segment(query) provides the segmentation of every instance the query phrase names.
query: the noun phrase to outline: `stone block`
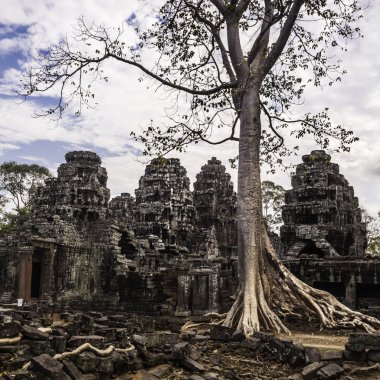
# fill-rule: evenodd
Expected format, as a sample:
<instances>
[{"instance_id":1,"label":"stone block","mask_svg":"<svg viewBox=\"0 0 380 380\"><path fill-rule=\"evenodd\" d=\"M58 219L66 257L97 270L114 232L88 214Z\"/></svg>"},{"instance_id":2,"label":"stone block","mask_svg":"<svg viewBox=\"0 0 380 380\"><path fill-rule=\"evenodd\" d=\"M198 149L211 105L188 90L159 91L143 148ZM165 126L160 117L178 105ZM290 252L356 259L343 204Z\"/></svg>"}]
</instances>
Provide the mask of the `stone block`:
<instances>
[{"instance_id":1,"label":"stone block","mask_svg":"<svg viewBox=\"0 0 380 380\"><path fill-rule=\"evenodd\" d=\"M344 372L344 370L341 366L336 363L330 363L321 368L317 373L317 378L322 380L323 379L329 380L332 379L336 379L340 377Z\"/></svg>"},{"instance_id":2,"label":"stone block","mask_svg":"<svg viewBox=\"0 0 380 380\"><path fill-rule=\"evenodd\" d=\"M32 363L33 369L44 374L53 379L60 380L70 380L70 378L67 374L63 372L63 364L46 354L42 354L42 355L32 358Z\"/></svg>"},{"instance_id":3,"label":"stone block","mask_svg":"<svg viewBox=\"0 0 380 380\"><path fill-rule=\"evenodd\" d=\"M359 352L364 352L366 347L365 344L360 344L354 343L356 344L351 343L347 343L345 346L345 348L347 351L356 352L361 353Z\"/></svg>"},{"instance_id":4,"label":"stone block","mask_svg":"<svg viewBox=\"0 0 380 380\"><path fill-rule=\"evenodd\" d=\"M65 337L61 336L53 336L51 339L51 348L55 350L57 353L61 353L65 352L66 347L66 343L67 339Z\"/></svg>"},{"instance_id":5,"label":"stone block","mask_svg":"<svg viewBox=\"0 0 380 380\"><path fill-rule=\"evenodd\" d=\"M94 371L97 367L99 363L99 359L95 354L91 352L85 351L76 356L73 357L72 360L75 364L80 370L80 371L84 373L88 373Z\"/></svg>"},{"instance_id":6,"label":"stone block","mask_svg":"<svg viewBox=\"0 0 380 380\"><path fill-rule=\"evenodd\" d=\"M30 353L30 346L26 344L21 344L19 345L15 345L9 346L11 345L0 346L0 353L10 353L18 356L22 356Z\"/></svg>"},{"instance_id":7,"label":"stone block","mask_svg":"<svg viewBox=\"0 0 380 380\"><path fill-rule=\"evenodd\" d=\"M301 373L303 377L304 380L312 380L316 378L316 375L319 370L324 366L325 366L325 363L321 362L314 362L303 368L302 373Z\"/></svg>"},{"instance_id":8,"label":"stone block","mask_svg":"<svg viewBox=\"0 0 380 380\"><path fill-rule=\"evenodd\" d=\"M217 341L227 342L231 340L235 330L231 328L223 326L220 326L216 325L218 326L213 326L210 330L210 339Z\"/></svg>"},{"instance_id":9,"label":"stone block","mask_svg":"<svg viewBox=\"0 0 380 380\"><path fill-rule=\"evenodd\" d=\"M343 358L343 351L334 350L330 350L328 351L321 351L320 354L321 361L331 362L332 361L337 362L341 362Z\"/></svg>"},{"instance_id":10,"label":"stone block","mask_svg":"<svg viewBox=\"0 0 380 380\"><path fill-rule=\"evenodd\" d=\"M5 338L9 338L17 336L21 331L21 326L18 322L13 320L9 317L7 318L3 317L3 321L0 321L0 339Z\"/></svg>"},{"instance_id":11,"label":"stone block","mask_svg":"<svg viewBox=\"0 0 380 380\"><path fill-rule=\"evenodd\" d=\"M305 358L306 364L307 364L320 361L320 354L319 350L313 347L306 347L304 348L305 354Z\"/></svg>"},{"instance_id":12,"label":"stone block","mask_svg":"<svg viewBox=\"0 0 380 380\"><path fill-rule=\"evenodd\" d=\"M170 365L166 364L162 364L160 365L159 365L149 369L148 372L153 375L157 377L159 379L161 379L167 376L171 373L172 369Z\"/></svg>"},{"instance_id":13,"label":"stone block","mask_svg":"<svg viewBox=\"0 0 380 380\"><path fill-rule=\"evenodd\" d=\"M63 364L66 372L75 380L82 380L82 376L83 376L82 372L78 369L72 361L65 359L67 360L63 360Z\"/></svg>"},{"instance_id":14,"label":"stone block","mask_svg":"<svg viewBox=\"0 0 380 380\"><path fill-rule=\"evenodd\" d=\"M181 360L181 365L187 369L194 372L202 372L204 371L204 367L203 365L188 357L186 358Z\"/></svg>"},{"instance_id":15,"label":"stone block","mask_svg":"<svg viewBox=\"0 0 380 380\"><path fill-rule=\"evenodd\" d=\"M46 340L49 338L49 334L42 332L35 328L25 325L21 327L23 328L22 329L21 332L23 336L27 339L39 341Z\"/></svg>"},{"instance_id":16,"label":"stone block","mask_svg":"<svg viewBox=\"0 0 380 380\"><path fill-rule=\"evenodd\" d=\"M31 353L37 356L40 355L44 353L46 353L47 350L50 349L50 342L48 341L27 340L26 340L21 341L25 344L27 344L30 348Z\"/></svg>"},{"instance_id":17,"label":"stone block","mask_svg":"<svg viewBox=\"0 0 380 380\"><path fill-rule=\"evenodd\" d=\"M76 348L82 345L82 344L89 343L93 346L97 348L102 349L105 347L106 342L106 338L96 335L88 335L84 336L72 336L67 343L67 346L71 348Z\"/></svg>"},{"instance_id":18,"label":"stone block","mask_svg":"<svg viewBox=\"0 0 380 380\"><path fill-rule=\"evenodd\" d=\"M260 347L261 343L260 339L249 337L242 341L240 344L241 347L249 349L253 351L255 351Z\"/></svg>"},{"instance_id":19,"label":"stone block","mask_svg":"<svg viewBox=\"0 0 380 380\"><path fill-rule=\"evenodd\" d=\"M364 346L366 348L372 350L380 350L380 334L374 333L353 333L349 335L348 344L350 346L358 345L360 347Z\"/></svg>"}]
</instances>

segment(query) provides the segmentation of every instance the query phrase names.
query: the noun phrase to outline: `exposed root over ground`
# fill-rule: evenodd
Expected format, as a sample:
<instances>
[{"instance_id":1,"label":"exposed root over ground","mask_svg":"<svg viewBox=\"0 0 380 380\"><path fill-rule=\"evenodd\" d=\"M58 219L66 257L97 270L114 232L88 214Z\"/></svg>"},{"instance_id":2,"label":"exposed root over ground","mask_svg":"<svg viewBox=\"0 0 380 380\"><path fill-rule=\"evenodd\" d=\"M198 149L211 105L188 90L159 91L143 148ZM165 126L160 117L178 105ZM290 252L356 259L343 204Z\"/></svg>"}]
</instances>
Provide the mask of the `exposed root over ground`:
<instances>
[{"instance_id":1,"label":"exposed root over ground","mask_svg":"<svg viewBox=\"0 0 380 380\"><path fill-rule=\"evenodd\" d=\"M292 274L281 261L274 250L264 227L262 237L262 252L254 262L257 267L245 272L245 280L240 284L234 304L223 321L223 325L241 330L247 335L251 335L253 332L261 329L289 333L288 328L283 324L283 319L290 316L308 320L318 319L322 328L359 328L369 332L374 332L380 330L380 321L374 318L352 310L340 302L332 295L324 291L316 289L304 283Z\"/></svg>"}]
</instances>

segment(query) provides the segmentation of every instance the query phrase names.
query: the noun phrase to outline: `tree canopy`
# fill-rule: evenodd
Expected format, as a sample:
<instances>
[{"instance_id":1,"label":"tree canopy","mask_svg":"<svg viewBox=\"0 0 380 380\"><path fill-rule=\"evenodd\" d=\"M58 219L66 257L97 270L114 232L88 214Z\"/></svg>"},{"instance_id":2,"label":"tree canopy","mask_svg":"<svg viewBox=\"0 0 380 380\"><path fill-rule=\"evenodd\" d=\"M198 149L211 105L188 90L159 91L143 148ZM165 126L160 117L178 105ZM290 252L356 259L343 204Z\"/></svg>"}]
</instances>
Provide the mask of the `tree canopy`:
<instances>
[{"instance_id":1,"label":"tree canopy","mask_svg":"<svg viewBox=\"0 0 380 380\"><path fill-rule=\"evenodd\" d=\"M374 217L367 212L366 210L362 209L363 220L366 225L367 231L367 245L366 254L372 256L380 256L380 211L378 212L376 217Z\"/></svg>"},{"instance_id":2,"label":"tree canopy","mask_svg":"<svg viewBox=\"0 0 380 380\"><path fill-rule=\"evenodd\" d=\"M177 104L167 115L167 122L161 125L151 124L140 134L133 135L145 145L144 154L162 155L174 150L183 151L189 143L207 142L214 145L230 140L238 142L238 181L237 204L239 272L239 287L234 304L224 320L225 325L241 329L247 334L262 328L280 331L289 331L282 320L289 315L309 318L318 317L324 327L345 327L360 326L369 331L380 326L380 321L350 310L327 293L312 288L295 278L284 266L274 252L263 224L260 163L264 161L272 165L283 163L283 157L296 151L299 145L293 142L307 135L312 135L320 148L327 148L335 137L339 143L337 149L349 150L349 145L356 139L350 130L331 123L325 107L315 114L307 112L300 116L295 107L302 104L306 85L329 85L340 79L344 72L335 56L337 50L345 50L347 40L361 35L357 23L361 15L360 0L165 0L155 14L155 22L152 26L136 28L137 42L130 43L122 28L113 29L86 23L82 17L78 23L73 41L65 38L35 55L25 75L19 93L25 97L51 90L59 92L58 104L38 114L60 119L74 99L79 99L77 113L85 106L92 107L96 95L92 90L93 80L107 80L105 61L114 60L125 64L125 68L137 68L144 77L152 79L159 88L166 89ZM154 62L145 62L143 53L147 48L155 54ZM213 131L224 130L224 136L218 139L212 137ZM290 143L286 144L286 137L290 137Z\"/></svg>"},{"instance_id":3,"label":"tree canopy","mask_svg":"<svg viewBox=\"0 0 380 380\"><path fill-rule=\"evenodd\" d=\"M52 176L47 168L36 164L23 164L12 161L5 162L0 165L0 205L1 209L0 216L0 235L5 235L11 233L16 227L21 225L29 216L30 209L32 198L37 186L42 185L47 177ZM13 204L13 212L6 208L8 204Z\"/></svg>"},{"instance_id":4,"label":"tree canopy","mask_svg":"<svg viewBox=\"0 0 380 380\"><path fill-rule=\"evenodd\" d=\"M43 184L45 179L51 176L51 174L47 168L36 164L23 164L12 161L5 162L0 165L0 190L7 201L12 202L16 211L18 212L23 208L29 208L32 196L35 191L37 186Z\"/></svg>"},{"instance_id":5,"label":"tree canopy","mask_svg":"<svg viewBox=\"0 0 380 380\"><path fill-rule=\"evenodd\" d=\"M263 216L269 227L272 231L278 230L279 225L282 224L282 206L284 205L285 195L285 190L282 186L275 183L267 180L262 182L262 192L263 212Z\"/></svg>"}]
</instances>

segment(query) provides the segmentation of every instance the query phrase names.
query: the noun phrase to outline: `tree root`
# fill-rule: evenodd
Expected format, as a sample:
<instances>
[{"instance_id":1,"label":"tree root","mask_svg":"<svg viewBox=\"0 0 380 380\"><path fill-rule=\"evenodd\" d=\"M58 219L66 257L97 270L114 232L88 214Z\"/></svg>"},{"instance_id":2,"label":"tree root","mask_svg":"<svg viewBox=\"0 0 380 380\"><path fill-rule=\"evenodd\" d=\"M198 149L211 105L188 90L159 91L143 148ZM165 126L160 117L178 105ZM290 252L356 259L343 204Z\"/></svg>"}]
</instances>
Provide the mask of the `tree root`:
<instances>
[{"instance_id":1,"label":"tree root","mask_svg":"<svg viewBox=\"0 0 380 380\"><path fill-rule=\"evenodd\" d=\"M1 338L0 341L0 346L8 345L12 345L16 344L21 341L22 337L21 335L18 336L10 338Z\"/></svg>"},{"instance_id":2,"label":"tree root","mask_svg":"<svg viewBox=\"0 0 380 380\"><path fill-rule=\"evenodd\" d=\"M262 251L252 264L256 267L244 272L245 278L240 284L235 301L223 322L224 326L232 327L243 331L247 336L261 329L289 333L289 329L284 325L282 318L289 316L308 319L318 319L322 328L359 328L369 332L374 332L380 330L380 321L375 318L350 309L330 294L324 291L316 289L304 283L292 274L281 261L274 250L264 227L263 229L262 244Z\"/></svg>"},{"instance_id":3,"label":"tree root","mask_svg":"<svg viewBox=\"0 0 380 380\"><path fill-rule=\"evenodd\" d=\"M106 349L102 350L97 348L93 346L89 343L84 343L73 351L65 352L61 354L56 354L53 358L57 360L61 360L65 359L69 357L75 356L85 351L90 351L94 352L97 356L104 357L111 355L113 351L122 352L127 352L131 351L135 349L135 347L131 344L126 348L124 349L116 348L112 345L110 346Z\"/></svg>"},{"instance_id":4,"label":"tree root","mask_svg":"<svg viewBox=\"0 0 380 380\"><path fill-rule=\"evenodd\" d=\"M377 363L373 365L368 367L360 367L352 369L349 373L349 377L351 375L361 374L364 374L375 370L380 371L380 363Z\"/></svg>"}]
</instances>

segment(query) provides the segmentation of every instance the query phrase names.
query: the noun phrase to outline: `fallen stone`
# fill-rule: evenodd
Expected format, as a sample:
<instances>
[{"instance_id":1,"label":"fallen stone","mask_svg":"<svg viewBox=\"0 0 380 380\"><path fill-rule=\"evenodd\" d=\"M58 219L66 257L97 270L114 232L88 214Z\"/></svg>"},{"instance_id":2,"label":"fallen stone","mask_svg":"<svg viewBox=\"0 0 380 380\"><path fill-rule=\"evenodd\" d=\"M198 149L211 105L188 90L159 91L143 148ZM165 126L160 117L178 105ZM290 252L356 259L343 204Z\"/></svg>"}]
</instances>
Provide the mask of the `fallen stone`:
<instances>
[{"instance_id":1,"label":"fallen stone","mask_svg":"<svg viewBox=\"0 0 380 380\"><path fill-rule=\"evenodd\" d=\"M173 353L176 359L183 359L186 355L189 350L189 343L187 342L182 342L175 344L173 347Z\"/></svg>"},{"instance_id":2,"label":"fallen stone","mask_svg":"<svg viewBox=\"0 0 380 380\"><path fill-rule=\"evenodd\" d=\"M30 352L30 346L26 344L22 344L20 345L4 346L0 346L0 353L10 353L15 355L20 356L27 354Z\"/></svg>"},{"instance_id":3,"label":"fallen stone","mask_svg":"<svg viewBox=\"0 0 380 380\"><path fill-rule=\"evenodd\" d=\"M102 328L96 328L94 332L95 332L96 335L99 335L105 338L108 342L112 342L116 340L116 328L113 328L106 327Z\"/></svg>"},{"instance_id":4,"label":"fallen stone","mask_svg":"<svg viewBox=\"0 0 380 380\"><path fill-rule=\"evenodd\" d=\"M341 362L343 358L343 351L331 350L329 351L321 351L320 354L321 361L328 361Z\"/></svg>"},{"instance_id":5,"label":"fallen stone","mask_svg":"<svg viewBox=\"0 0 380 380\"><path fill-rule=\"evenodd\" d=\"M3 317L3 322L0 322L0 338L11 338L17 336L21 331L21 325L17 322L13 320L9 317Z\"/></svg>"},{"instance_id":6,"label":"fallen stone","mask_svg":"<svg viewBox=\"0 0 380 380\"><path fill-rule=\"evenodd\" d=\"M53 330L53 336L59 336L68 337L69 334L68 333L63 327L54 327Z\"/></svg>"},{"instance_id":7,"label":"fallen stone","mask_svg":"<svg viewBox=\"0 0 380 380\"><path fill-rule=\"evenodd\" d=\"M260 339L249 337L242 341L240 344L241 347L249 349L253 351L256 351L261 344L261 343Z\"/></svg>"},{"instance_id":8,"label":"fallen stone","mask_svg":"<svg viewBox=\"0 0 380 380\"><path fill-rule=\"evenodd\" d=\"M306 361L305 360L305 355L303 347L300 347L296 345L293 345L290 350L290 352L288 357L288 361L290 365L290 366L295 367L302 366L300 365L305 365Z\"/></svg>"},{"instance_id":9,"label":"fallen stone","mask_svg":"<svg viewBox=\"0 0 380 380\"><path fill-rule=\"evenodd\" d=\"M316 375L319 370L324 366L325 366L325 363L321 362L315 362L308 365L303 369L301 374L302 374L304 380L312 380L316 378Z\"/></svg>"},{"instance_id":10,"label":"fallen stone","mask_svg":"<svg viewBox=\"0 0 380 380\"><path fill-rule=\"evenodd\" d=\"M97 369L99 373L108 374L112 374L114 371L113 365L113 361L111 356L107 356L109 357L104 357L99 359L99 363L97 367Z\"/></svg>"},{"instance_id":11,"label":"fallen stone","mask_svg":"<svg viewBox=\"0 0 380 380\"><path fill-rule=\"evenodd\" d=\"M71 348L76 348L82 345L82 344L89 343L93 346L97 348L102 349L105 347L106 342L106 338L96 335L89 335L85 336L72 336L67 343L67 346Z\"/></svg>"},{"instance_id":12,"label":"fallen stone","mask_svg":"<svg viewBox=\"0 0 380 380\"><path fill-rule=\"evenodd\" d=\"M67 360L63 360L63 364L66 371L74 380L81 380L83 375L82 373L75 365L72 361L65 359Z\"/></svg>"},{"instance_id":13,"label":"fallen stone","mask_svg":"<svg viewBox=\"0 0 380 380\"><path fill-rule=\"evenodd\" d=\"M79 369L84 373L88 373L94 370L97 366L99 362L99 359L93 352L85 351L76 356L72 357L72 360Z\"/></svg>"},{"instance_id":14,"label":"fallen stone","mask_svg":"<svg viewBox=\"0 0 380 380\"><path fill-rule=\"evenodd\" d=\"M231 340L235 330L231 328L225 326L221 326L217 325L218 326L213 326L210 330L210 339L217 341L227 342Z\"/></svg>"},{"instance_id":15,"label":"fallen stone","mask_svg":"<svg viewBox=\"0 0 380 380\"><path fill-rule=\"evenodd\" d=\"M32 363L33 369L46 375L53 379L62 380L71 379L67 374L63 372L63 364L46 354L42 354L42 355L32 358Z\"/></svg>"},{"instance_id":16,"label":"fallen stone","mask_svg":"<svg viewBox=\"0 0 380 380\"><path fill-rule=\"evenodd\" d=\"M134 333L131 340L133 344L137 344L143 346L145 346L146 345L148 340L147 337L141 335L135 334Z\"/></svg>"},{"instance_id":17,"label":"fallen stone","mask_svg":"<svg viewBox=\"0 0 380 380\"><path fill-rule=\"evenodd\" d=\"M181 360L181 365L187 369L188 369L194 372L203 372L204 370L204 369L203 365L188 357L186 358Z\"/></svg>"},{"instance_id":18,"label":"fallen stone","mask_svg":"<svg viewBox=\"0 0 380 380\"><path fill-rule=\"evenodd\" d=\"M194 348L190 348L189 355L190 358L196 361L200 359L201 357L201 353L197 350Z\"/></svg>"},{"instance_id":19,"label":"fallen stone","mask_svg":"<svg viewBox=\"0 0 380 380\"><path fill-rule=\"evenodd\" d=\"M39 341L47 340L49 338L49 334L42 332L35 328L25 325L21 327L23 328L22 329L21 332L23 336L27 339Z\"/></svg>"},{"instance_id":20,"label":"fallen stone","mask_svg":"<svg viewBox=\"0 0 380 380\"><path fill-rule=\"evenodd\" d=\"M205 380L205 378L196 374L194 374L190 376L189 379L190 380Z\"/></svg>"},{"instance_id":21,"label":"fallen stone","mask_svg":"<svg viewBox=\"0 0 380 380\"><path fill-rule=\"evenodd\" d=\"M221 361L221 355L218 353L213 353L211 354L210 354L209 358L209 362L213 365L219 365Z\"/></svg>"},{"instance_id":22,"label":"fallen stone","mask_svg":"<svg viewBox=\"0 0 380 380\"><path fill-rule=\"evenodd\" d=\"M48 341L27 340L26 340L23 340L23 343L27 344L30 348L31 353L35 355L36 356L40 355L47 352L46 351L50 348L50 342Z\"/></svg>"},{"instance_id":23,"label":"fallen stone","mask_svg":"<svg viewBox=\"0 0 380 380\"><path fill-rule=\"evenodd\" d=\"M340 375L344 373L344 369L339 365L336 363L330 363L320 369L317 373L317 378L320 379L335 379L339 377Z\"/></svg>"},{"instance_id":24,"label":"fallen stone","mask_svg":"<svg viewBox=\"0 0 380 380\"><path fill-rule=\"evenodd\" d=\"M61 336L53 336L51 339L51 348L55 350L57 353L61 353L65 352L66 348L66 343L67 339L65 337Z\"/></svg>"},{"instance_id":25,"label":"fallen stone","mask_svg":"<svg viewBox=\"0 0 380 380\"><path fill-rule=\"evenodd\" d=\"M313 347L306 347L304 348L305 356L305 360L306 364L307 364L320 361L320 354L319 350Z\"/></svg>"},{"instance_id":26,"label":"fallen stone","mask_svg":"<svg viewBox=\"0 0 380 380\"><path fill-rule=\"evenodd\" d=\"M204 375L205 380L215 380L219 379L219 377L218 373L214 372L209 372Z\"/></svg>"},{"instance_id":27,"label":"fallen stone","mask_svg":"<svg viewBox=\"0 0 380 380\"><path fill-rule=\"evenodd\" d=\"M170 365L164 364L160 364L162 365L159 365L149 369L148 372L153 375L157 377L159 379L163 378L168 375L171 371L171 369Z\"/></svg>"},{"instance_id":28,"label":"fallen stone","mask_svg":"<svg viewBox=\"0 0 380 380\"><path fill-rule=\"evenodd\" d=\"M5 369L10 372L13 371L20 369L27 363L31 360L30 356L26 356L22 357L17 357L5 363Z\"/></svg>"}]
</instances>

